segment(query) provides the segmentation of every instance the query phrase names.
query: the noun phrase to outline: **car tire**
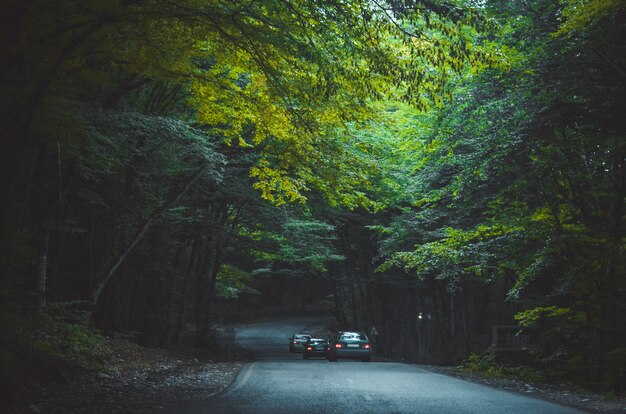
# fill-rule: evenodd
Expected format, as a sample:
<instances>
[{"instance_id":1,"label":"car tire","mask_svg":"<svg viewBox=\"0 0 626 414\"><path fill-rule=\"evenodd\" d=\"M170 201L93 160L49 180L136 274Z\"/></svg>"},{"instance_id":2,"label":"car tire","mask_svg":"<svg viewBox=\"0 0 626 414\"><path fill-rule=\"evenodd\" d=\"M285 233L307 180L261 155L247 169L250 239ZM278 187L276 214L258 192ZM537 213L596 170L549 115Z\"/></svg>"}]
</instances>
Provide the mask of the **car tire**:
<instances>
[{"instance_id":1,"label":"car tire","mask_svg":"<svg viewBox=\"0 0 626 414\"><path fill-rule=\"evenodd\" d=\"M371 362L371 357L366 357L368 358L362 358L361 361L364 362Z\"/></svg>"},{"instance_id":2,"label":"car tire","mask_svg":"<svg viewBox=\"0 0 626 414\"><path fill-rule=\"evenodd\" d=\"M337 358L335 357L331 357L333 356L329 357L329 362L337 362Z\"/></svg>"},{"instance_id":3,"label":"car tire","mask_svg":"<svg viewBox=\"0 0 626 414\"><path fill-rule=\"evenodd\" d=\"M304 354L303 355L303 359L309 359L309 356Z\"/></svg>"}]
</instances>

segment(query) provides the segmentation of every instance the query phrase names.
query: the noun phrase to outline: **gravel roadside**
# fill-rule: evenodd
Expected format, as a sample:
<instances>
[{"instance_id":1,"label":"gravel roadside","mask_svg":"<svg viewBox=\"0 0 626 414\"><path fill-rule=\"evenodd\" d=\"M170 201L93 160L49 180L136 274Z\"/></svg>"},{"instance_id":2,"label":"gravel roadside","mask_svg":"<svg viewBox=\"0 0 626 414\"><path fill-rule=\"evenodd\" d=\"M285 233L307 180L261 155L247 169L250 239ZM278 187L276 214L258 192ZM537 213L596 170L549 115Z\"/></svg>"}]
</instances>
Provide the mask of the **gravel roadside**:
<instances>
[{"instance_id":1,"label":"gravel roadside","mask_svg":"<svg viewBox=\"0 0 626 414\"><path fill-rule=\"evenodd\" d=\"M66 379L51 380L34 377L29 381L19 385L15 391L14 400L7 404L0 403L0 412L14 413L87 414L134 413L140 414L153 413L165 409L174 409L190 402L202 400L227 388L235 379L238 372L246 364L248 356L238 349L233 356L234 361L224 361L214 360L205 353L142 348L131 342L121 340L109 339L110 345L114 352L104 370L97 372L84 372Z\"/></svg>"},{"instance_id":2,"label":"gravel roadside","mask_svg":"<svg viewBox=\"0 0 626 414\"><path fill-rule=\"evenodd\" d=\"M572 386L565 384L555 385L557 384L531 383L511 378L486 378L479 374L460 371L456 367L424 366L428 370L446 375L508 391L518 393L575 408L591 413L606 414L626 414L626 397L612 396L603 395L585 391L575 391Z\"/></svg>"}]
</instances>

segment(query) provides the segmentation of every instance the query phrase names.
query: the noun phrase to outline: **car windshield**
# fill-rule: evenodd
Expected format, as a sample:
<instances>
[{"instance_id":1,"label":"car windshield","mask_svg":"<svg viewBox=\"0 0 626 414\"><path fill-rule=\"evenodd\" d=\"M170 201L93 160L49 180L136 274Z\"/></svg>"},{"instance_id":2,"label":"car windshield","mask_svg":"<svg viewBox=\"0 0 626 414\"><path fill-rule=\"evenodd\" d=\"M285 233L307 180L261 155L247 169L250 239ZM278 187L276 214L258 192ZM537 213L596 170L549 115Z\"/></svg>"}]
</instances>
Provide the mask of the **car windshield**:
<instances>
[{"instance_id":1,"label":"car windshield","mask_svg":"<svg viewBox=\"0 0 626 414\"><path fill-rule=\"evenodd\" d=\"M357 340L366 341L368 340L364 333L350 332L345 332L341 334L340 335L339 339L344 340Z\"/></svg>"}]
</instances>

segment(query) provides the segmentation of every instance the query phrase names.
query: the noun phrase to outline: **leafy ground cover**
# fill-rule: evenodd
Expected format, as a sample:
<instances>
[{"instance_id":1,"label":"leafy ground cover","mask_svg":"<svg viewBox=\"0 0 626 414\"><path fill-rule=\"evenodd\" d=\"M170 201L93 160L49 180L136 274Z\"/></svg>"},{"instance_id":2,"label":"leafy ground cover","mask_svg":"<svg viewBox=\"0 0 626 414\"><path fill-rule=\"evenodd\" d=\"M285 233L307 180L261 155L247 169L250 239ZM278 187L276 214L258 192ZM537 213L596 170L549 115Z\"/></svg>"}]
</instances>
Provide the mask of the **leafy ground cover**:
<instances>
[{"instance_id":1,"label":"leafy ground cover","mask_svg":"<svg viewBox=\"0 0 626 414\"><path fill-rule=\"evenodd\" d=\"M525 394L531 397L543 399L563 405L574 407L592 413L614 414L626 412L626 398L607 394L601 394L581 389L577 389L569 384L552 384L530 381L511 375L495 377L483 373L471 372L455 367L438 367L432 366L428 369L444 374L508 391Z\"/></svg>"},{"instance_id":2,"label":"leafy ground cover","mask_svg":"<svg viewBox=\"0 0 626 414\"><path fill-rule=\"evenodd\" d=\"M91 327L84 314L58 308L49 308L44 312L7 319L6 313L2 314L4 325L13 328L3 332L0 344L0 359L2 378L0 411L14 413L146 413L165 408L173 408L205 398L224 389L231 384L248 355L237 349L229 357L216 347L212 351L192 350L169 350L140 347L127 335L115 335L105 336Z\"/></svg>"},{"instance_id":3,"label":"leafy ground cover","mask_svg":"<svg viewBox=\"0 0 626 414\"><path fill-rule=\"evenodd\" d=\"M523 366L511 367L496 363L488 356L481 356L473 355L462 364L456 367L451 366L441 367L430 366L429 369L448 375L512 392L521 393L529 396L546 400L560 404L574 407L591 413L626 413L626 398L608 393L598 393L571 383L556 383L546 378L544 371Z\"/></svg>"}]
</instances>

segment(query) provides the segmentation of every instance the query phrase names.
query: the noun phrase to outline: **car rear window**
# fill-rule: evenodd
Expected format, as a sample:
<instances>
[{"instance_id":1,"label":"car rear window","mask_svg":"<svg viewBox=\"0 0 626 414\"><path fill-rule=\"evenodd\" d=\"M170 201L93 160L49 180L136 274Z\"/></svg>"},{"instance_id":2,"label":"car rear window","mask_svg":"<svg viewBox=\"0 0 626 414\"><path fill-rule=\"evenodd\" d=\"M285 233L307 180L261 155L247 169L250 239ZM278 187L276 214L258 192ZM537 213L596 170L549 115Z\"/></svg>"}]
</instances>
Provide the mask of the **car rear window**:
<instances>
[{"instance_id":1,"label":"car rear window","mask_svg":"<svg viewBox=\"0 0 626 414\"><path fill-rule=\"evenodd\" d=\"M311 336L303 335L295 335L295 339L301 339L299 340L309 339L310 337Z\"/></svg>"},{"instance_id":2,"label":"car rear window","mask_svg":"<svg viewBox=\"0 0 626 414\"><path fill-rule=\"evenodd\" d=\"M340 335L340 339L343 340L359 340L366 341L368 340L365 334L361 333L349 332L345 332Z\"/></svg>"}]
</instances>

